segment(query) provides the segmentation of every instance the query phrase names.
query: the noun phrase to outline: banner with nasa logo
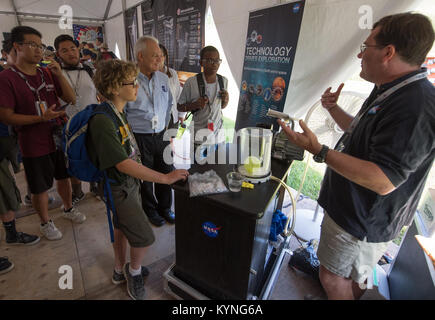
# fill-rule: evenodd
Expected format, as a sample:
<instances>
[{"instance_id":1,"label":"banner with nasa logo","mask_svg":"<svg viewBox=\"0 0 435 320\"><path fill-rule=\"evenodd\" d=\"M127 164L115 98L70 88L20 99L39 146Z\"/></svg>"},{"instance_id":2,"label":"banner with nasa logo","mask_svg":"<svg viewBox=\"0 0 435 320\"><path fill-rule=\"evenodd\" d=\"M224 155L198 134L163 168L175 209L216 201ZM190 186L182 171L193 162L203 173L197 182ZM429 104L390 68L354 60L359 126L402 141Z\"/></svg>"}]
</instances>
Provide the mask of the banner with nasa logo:
<instances>
[{"instance_id":1,"label":"banner with nasa logo","mask_svg":"<svg viewBox=\"0 0 435 320\"><path fill-rule=\"evenodd\" d=\"M305 0L303 0L254 11L250 12L241 85L235 129L238 130L242 128L254 126L260 123L269 125L274 123L274 129L279 128L275 119L265 116L269 108L278 111L283 112L296 51L305 4Z\"/></svg>"}]
</instances>

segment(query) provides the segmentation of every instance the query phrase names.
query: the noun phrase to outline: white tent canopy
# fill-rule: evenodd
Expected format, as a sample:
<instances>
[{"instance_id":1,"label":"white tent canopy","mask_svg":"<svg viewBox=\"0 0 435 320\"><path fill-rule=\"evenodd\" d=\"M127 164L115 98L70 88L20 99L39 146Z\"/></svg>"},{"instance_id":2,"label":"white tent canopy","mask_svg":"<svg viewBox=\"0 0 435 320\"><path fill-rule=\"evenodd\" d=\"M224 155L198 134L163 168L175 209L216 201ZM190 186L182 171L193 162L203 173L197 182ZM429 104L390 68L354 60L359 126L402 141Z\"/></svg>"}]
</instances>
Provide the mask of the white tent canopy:
<instances>
[{"instance_id":1,"label":"white tent canopy","mask_svg":"<svg viewBox=\"0 0 435 320\"><path fill-rule=\"evenodd\" d=\"M322 92L329 86L336 87L355 73L359 66L357 55L359 46L370 32L359 27L359 21L362 15L359 10L363 6L370 6L373 13L373 22L386 15L416 9L420 3L434 0L307 0L290 84L284 111L296 117L302 117L313 103L318 100ZM133 7L141 3L141 0L2 0L0 4L0 40L4 40L1 32L8 32L19 23L34 27L43 34L43 42L52 45L55 37L61 33L73 34L72 29L60 30L58 24L60 15L59 8L63 5L69 5L73 11L73 23L79 24L103 26L106 42L113 51L119 50L121 58L125 59L126 44L124 27L123 10ZM278 0L209 0L207 4L211 7L213 17L235 84L239 87L242 73L249 10L250 11L290 1ZM233 109L237 108L238 92L231 94L231 104ZM141 26L141 13L137 24ZM139 27L139 36L143 32ZM136 9L140 13L140 6Z\"/></svg>"}]
</instances>

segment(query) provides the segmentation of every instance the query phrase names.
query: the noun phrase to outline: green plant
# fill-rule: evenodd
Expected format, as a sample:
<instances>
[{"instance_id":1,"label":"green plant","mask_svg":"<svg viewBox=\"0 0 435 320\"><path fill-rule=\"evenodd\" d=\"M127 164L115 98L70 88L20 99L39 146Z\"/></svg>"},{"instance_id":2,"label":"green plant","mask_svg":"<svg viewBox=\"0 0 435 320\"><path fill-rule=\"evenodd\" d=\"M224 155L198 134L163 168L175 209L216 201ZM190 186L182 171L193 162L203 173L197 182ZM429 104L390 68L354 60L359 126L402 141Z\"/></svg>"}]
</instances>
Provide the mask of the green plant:
<instances>
[{"instance_id":1,"label":"green plant","mask_svg":"<svg viewBox=\"0 0 435 320\"><path fill-rule=\"evenodd\" d=\"M307 196L313 200L317 200L319 194L322 178L323 180L323 175L309 167L306 176L305 181L301 193ZM295 161L293 164L292 168L287 180L287 185L296 190L300 188L301 181L302 179L306 164L305 162Z\"/></svg>"}]
</instances>

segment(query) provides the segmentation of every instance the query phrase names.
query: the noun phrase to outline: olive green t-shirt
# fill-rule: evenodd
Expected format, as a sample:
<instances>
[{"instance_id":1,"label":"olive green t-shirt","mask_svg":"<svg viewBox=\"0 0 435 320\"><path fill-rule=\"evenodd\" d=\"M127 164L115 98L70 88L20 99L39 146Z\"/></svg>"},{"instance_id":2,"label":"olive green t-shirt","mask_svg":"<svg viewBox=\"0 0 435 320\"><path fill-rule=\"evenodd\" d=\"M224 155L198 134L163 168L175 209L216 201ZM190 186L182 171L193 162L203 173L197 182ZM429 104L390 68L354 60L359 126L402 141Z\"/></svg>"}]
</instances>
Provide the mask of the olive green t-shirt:
<instances>
[{"instance_id":1,"label":"olive green t-shirt","mask_svg":"<svg viewBox=\"0 0 435 320\"><path fill-rule=\"evenodd\" d=\"M88 124L87 145L87 149L89 157L93 164L101 171L106 170L109 179L115 181L110 183L113 185L120 185L127 179L127 175L117 170L115 166L119 163L129 158L131 152L129 139L123 139L121 132L122 125L121 121L117 119L118 128L116 128L113 120L106 115L102 114L97 114L91 118ZM126 117L124 113L120 113L125 123L127 123Z\"/></svg>"}]
</instances>

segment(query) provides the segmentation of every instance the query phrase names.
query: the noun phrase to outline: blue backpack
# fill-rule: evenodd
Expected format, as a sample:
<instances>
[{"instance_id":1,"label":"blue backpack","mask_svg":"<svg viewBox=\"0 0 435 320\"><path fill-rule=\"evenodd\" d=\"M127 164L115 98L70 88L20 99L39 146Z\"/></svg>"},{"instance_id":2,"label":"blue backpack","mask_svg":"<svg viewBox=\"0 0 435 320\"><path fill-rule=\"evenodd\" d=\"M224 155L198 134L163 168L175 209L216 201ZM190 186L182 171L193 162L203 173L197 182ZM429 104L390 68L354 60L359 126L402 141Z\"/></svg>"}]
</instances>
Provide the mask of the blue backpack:
<instances>
[{"instance_id":1,"label":"blue backpack","mask_svg":"<svg viewBox=\"0 0 435 320\"><path fill-rule=\"evenodd\" d=\"M114 242L113 228L110 211L111 209L115 217L115 210L110 186L110 182L105 171L101 171L95 167L89 158L86 146L86 135L89 121L95 114L103 114L110 118L115 123L115 127L119 127L115 115L111 112L106 112L108 107L110 111L110 106L106 103L99 104L93 104L89 105L84 109L69 119L63 130L62 139L62 147L66 160L66 166L69 174L74 177L82 181L91 182L103 182L103 187L108 219L111 242Z\"/></svg>"}]
</instances>

